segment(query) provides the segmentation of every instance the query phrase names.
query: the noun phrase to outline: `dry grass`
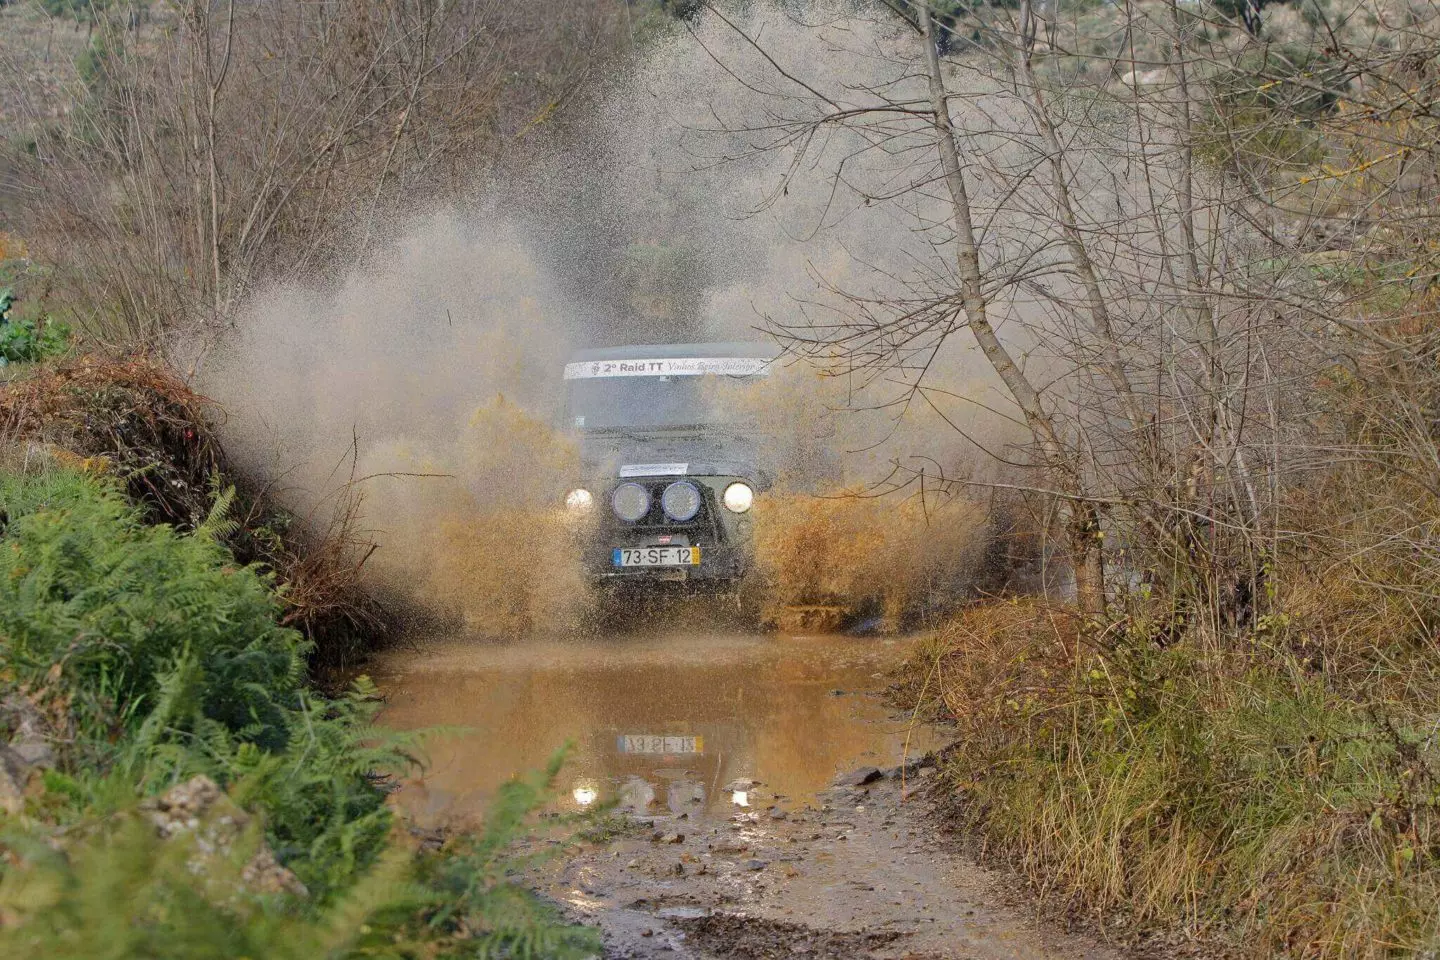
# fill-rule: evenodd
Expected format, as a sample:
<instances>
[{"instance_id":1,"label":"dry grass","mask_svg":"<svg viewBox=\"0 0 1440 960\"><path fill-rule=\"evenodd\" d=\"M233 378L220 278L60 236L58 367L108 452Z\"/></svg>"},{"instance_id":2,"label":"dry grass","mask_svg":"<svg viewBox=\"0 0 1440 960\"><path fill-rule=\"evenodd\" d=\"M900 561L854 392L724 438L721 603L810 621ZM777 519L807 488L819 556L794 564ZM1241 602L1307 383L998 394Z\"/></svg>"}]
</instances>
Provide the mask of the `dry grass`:
<instances>
[{"instance_id":1,"label":"dry grass","mask_svg":"<svg viewBox=\"0 0 1440 960\"><path fill-rule=\"evenodd\" d=\"M1156 641L1167 612L1157 603L1101 628L1036 602L998 603L969 609L918 649L898 694L956 722L959 732L947 768L958 818L984 835L989 852L1024 871L1040 895L1065 908L1127 929L1182 929L1249 956L1388 957L1432 950L1440 941L1440 757L1432 735L1440 719L1440 671L1414 615L1401 616L1380 591L1355 578L1334 583L1286 579L1277 607L1242 637L1219 638L1196 626L1178 641ZM1346 611L1358 612L1358 625L1346 625Z\"/></svg>"}]
</instances>

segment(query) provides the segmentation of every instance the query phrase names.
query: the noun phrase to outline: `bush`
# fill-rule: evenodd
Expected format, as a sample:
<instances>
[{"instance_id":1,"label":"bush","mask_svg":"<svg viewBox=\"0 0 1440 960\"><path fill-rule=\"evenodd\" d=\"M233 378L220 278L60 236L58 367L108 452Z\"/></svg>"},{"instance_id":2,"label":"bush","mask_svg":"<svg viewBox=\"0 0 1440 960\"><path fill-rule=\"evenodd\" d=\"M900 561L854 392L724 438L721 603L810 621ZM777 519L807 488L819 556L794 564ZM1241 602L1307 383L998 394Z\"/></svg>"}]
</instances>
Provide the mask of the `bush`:
<instances>
[{"instance_id":1,"label":"bush","mask_svg":"<svg viewBox=\"0 0 1440 960\"><path fill-rule=\"evenodd\" d=\"M13 363L35 362L65 353L69 349L71 334L67 324L45 318L23 317L14 314L15 297L11 288L2 288L0 292L0 367Z\"/></svg>"},{"instance_id":2,"label":"bush","mask_svg":"<svg viewBox=\"0 0 1440 960\"><path fill-rule=\"evenodd\" d=\"M571 926L515 881L521 867L512 849L552 797L563 751L545 771L504 786L481 834L417 853L385 803L384 778L416 765L416 736L376 728L379 697L363 677L342 699L323 700L304 686L301 635L276 623L280 605L265 574L236 562L216 540L230 496L222 494L210 518L188 533L145 524L110 479L51 466L38 472L0 472L0 704L32 711L58 753L56 767L30 776L21 817L0 824L0 956L152 958L271 957L581 957L599 951L594 932ZM226 790L237 819L251 824L228 850L201 840L197 829L162 840L137 803L202 774ZM262 846L303 884L306 892L258 891L246 865Z\"/></svg>"},{"instance_id":3,"label":"bush","mask_svg":"<svg viewBox=\"0 0 1440 960\"><path fill-rule=\"evenodd\" d=\"M298 633L275 625L278 605L265 576L230 559L207 525L185 536L165 526L146 526L115 489L95 478L65 469L36 474L0 476L0 505L6 549L0 558L0 671L30 690L56 684L68 695L80 749L101 753L114 738L132 734L155 708L164 678L194 670L197 678L192 691L201 715L220 724L232 736L273 750L287 742L290 712L299 707L304 646Z\"/></svg>"},{"instance_id":4,"label":"bush","mask_svg":"<svg viewBox=\"0 0 1440 960\"><path fill-rule=\"evenodd\" d=\"M237 521L214 529L229 550L244 563L259 562L278 575L284 623L301 631L311 642L311 659L322 666L343 666L383 636L386 618L378 603L361 588L361 567L374 546L355 532L355 498L340 497L330 523L305 524L274 505L258 482L251 483L227 461L211 426L220 413L210 401L194 392L167 367L144 357L117 359L86 355L59 364L40 366L9 382L0 393L0 436L44 448L65 464L103 469L122 483L127 500L139 506L143 523L168 525L179 531L192 530L214 513L222 477L239 488L231 507Z\"/></svg>"},{"instance_id":5,"label":"bush","mask_svg":"<svg viewBox=\"0 0 1440 960\"><path fill-rule=\"evenodd\" d=\"M1368 676L1352 673L1354 659L1321 666L1309 624L1279 613L1260 618L1245 645L1218 643L1193 628L1179 642L1166 615L1138 614L1097 631L1084 628L1068 613L1033 604L999 605L969 611L927 648L931 658L913 663L912 689L939 690L942 711L961 727L946 772L964 796L955 813L986 835L993 849L1073 908L1139 927L1166 926L1227 938L1259 955L1378 957L1434 949L1440 936L1440 756L1433 741L1440 676L1426 650L1376 647ZM1328 592L1335 611L1362 599L1332 589ZM1409 689L1385 691L1402 676Z\"/></svg>"}]
</instances>

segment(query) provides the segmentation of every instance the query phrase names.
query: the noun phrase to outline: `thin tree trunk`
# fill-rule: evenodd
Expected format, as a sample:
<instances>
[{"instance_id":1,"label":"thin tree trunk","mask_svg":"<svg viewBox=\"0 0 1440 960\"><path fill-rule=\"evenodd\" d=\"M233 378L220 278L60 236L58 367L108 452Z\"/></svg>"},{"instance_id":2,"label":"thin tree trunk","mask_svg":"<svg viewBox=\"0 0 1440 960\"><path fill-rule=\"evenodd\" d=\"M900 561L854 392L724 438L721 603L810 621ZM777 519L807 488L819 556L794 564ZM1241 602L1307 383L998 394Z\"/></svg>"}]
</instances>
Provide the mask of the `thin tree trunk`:
<instances>
[{"instance_id":1,"label":"thin tree trunk","mask_svg":"<svg viewBox=\"0 0 1440 960\"><path fill-rule=\"evenodd\" d=\"M1063 488L1075 497L1062 505L1070 541L1071 562L1074 568L1078 603L1087 614L1098 615L1104 612L1103 564L1095 506L1083 500L1083 479L1078 466L1066 450L1051 416L1045 411L1039 395L996 334L988 318L988 306L982 283L978 246L966 181L961 167L932 18L927 4L918 5L933 121L943 175L952 203L957 262L965 321L982 353L1015 400L1052 470L1059 473Z\"/></svg>"}]
</instances>

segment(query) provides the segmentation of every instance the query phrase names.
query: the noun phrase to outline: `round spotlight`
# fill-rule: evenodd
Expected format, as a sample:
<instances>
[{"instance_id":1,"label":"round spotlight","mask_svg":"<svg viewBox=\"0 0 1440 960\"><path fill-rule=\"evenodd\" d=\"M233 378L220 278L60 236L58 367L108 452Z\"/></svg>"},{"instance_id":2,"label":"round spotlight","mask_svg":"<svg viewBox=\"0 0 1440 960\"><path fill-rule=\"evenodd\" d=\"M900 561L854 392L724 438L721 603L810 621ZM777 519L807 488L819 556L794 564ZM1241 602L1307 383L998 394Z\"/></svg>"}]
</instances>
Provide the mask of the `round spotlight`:
<instances>
[{"instance_id":1,"label":"round spotlight","mask_svg":"<svg viewBox=\"0 0 1440 960\"><path fill-rule=\"evenodd\" d=\"M723 492L722 502L727 509L735 513L743 513L749 510L753 504L754 492L750 486L743 482L733 482Z\"/></svg>"},{"instance_id":2,"label":"round spotlight","mask_svg":"<svg viewBox=\"0 0 1440 960\"><path fill-rule=\"evenodd\" d=\"M670 484L663 492L661 498L661 506L666 516L677 522L685 522L694 518L701 508L701 495L694 483L682 480Z\"/></svg>"},{"instance_id":3,"label":"round spotlight","mask_svg":"<svg viewBox=\"0 0 1440 960\"><path fill-rule=\"evenodd\" d=\"M611 498L612 508L616 516L624 521L633 523L643 518L650 511L651 497L647 489L638 483L626 482L616 487Z\"/></svg>"},{"instance_id":4,"label":"round spotlight","mask_svg":"<svg viewBox=\"0 0 1440 960\"><path fill-rule=\"evenodd\" d=\"M565 498L565 505L571 510L577 512L587 512L593 505L593 495L587 490L580 487L569 492Z\"/></svg>"}]
</instances>

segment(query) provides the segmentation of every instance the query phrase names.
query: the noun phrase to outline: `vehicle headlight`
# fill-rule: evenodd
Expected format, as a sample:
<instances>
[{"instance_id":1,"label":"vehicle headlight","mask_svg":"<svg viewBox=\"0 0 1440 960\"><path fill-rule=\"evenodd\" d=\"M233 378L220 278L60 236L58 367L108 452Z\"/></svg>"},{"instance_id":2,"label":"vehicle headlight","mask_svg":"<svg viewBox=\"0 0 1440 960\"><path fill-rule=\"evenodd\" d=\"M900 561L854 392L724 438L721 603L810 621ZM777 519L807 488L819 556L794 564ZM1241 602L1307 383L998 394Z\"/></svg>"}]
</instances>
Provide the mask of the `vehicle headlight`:
<instances>
[{"instance_id":1,"label":"vehicle headlight","mask_svg":"<svg viewBox=\"0 0 1440 960\"><path fill-rule=\"evenodd\" d=\"M575 512L587 512L593 505L593 496L587 489L577 488L566 494L565 501L566 507Z\"/></svg>"},{"instance_id":2,"label":"vehicle headlight","mask_svg":"<svg viewBox=\"0 0 1440 960\"><path fill-rule=\"evenodd\" d=\"M671 483L663 492L661 498L662 509L668 518L677 522L685 522L694 518L701 508L701 495L697 487L691 482L682 480Z\"/></svg>"},{"instance_id":3,"label":"vehicle headlight","mask_svg":"<svg viewBox=\"0 0 1440 960\"><path fill-rule=\"evenodd\" d=\"M635 522L641 519L650 511L651 497L647 489L638 483L626 482L616 487L611 498L612 508L616 516L627 522Z\"/></svg>"},{"instance_id":4,"label":"vehicle headlight","mask_svg":"<svg viewBox=\"0 0 1440 960\"><path fill-rule=\"evenodd\" d=\"M723 492L722 502L727 509L735 513L743 513L749 510L753 504L754 494L752 487L743 482L733 482Z\"/></svg>"}]
</instances>

